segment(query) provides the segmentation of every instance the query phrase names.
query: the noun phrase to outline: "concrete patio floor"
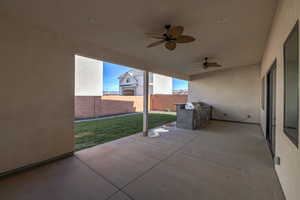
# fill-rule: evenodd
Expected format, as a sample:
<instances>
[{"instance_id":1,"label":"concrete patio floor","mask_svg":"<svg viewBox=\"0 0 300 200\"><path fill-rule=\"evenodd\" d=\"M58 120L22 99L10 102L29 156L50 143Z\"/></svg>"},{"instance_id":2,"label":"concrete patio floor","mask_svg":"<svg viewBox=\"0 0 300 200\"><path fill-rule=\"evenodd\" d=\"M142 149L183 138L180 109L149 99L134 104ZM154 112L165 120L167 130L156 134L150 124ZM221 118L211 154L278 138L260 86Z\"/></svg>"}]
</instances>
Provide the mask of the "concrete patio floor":
<instances>
[{"instance_id":1,"label":"concrete patio floor","mask_svg":"<svg viewBox=\"0 0 300 200\"><path fill-rule=\"evenodd\" d=\"M259 126L246 124L212 121L208 128L198 131L191 131L178 129L173 126L164 127L170 132L161 134L161 137L153 138L145 138L139 135L135 135L120 139L115 141L77 152L74 156L37 168L11 176L0 179L0 199L7 200L32 200L36 199L51 200L69 199L74 200L99 200L103 199L118 200L128 200L132 199L147 200L193 200L197 199L206 200L283 200L284 196L274 170L271 156Z\"/></svg>"}]
</instances>

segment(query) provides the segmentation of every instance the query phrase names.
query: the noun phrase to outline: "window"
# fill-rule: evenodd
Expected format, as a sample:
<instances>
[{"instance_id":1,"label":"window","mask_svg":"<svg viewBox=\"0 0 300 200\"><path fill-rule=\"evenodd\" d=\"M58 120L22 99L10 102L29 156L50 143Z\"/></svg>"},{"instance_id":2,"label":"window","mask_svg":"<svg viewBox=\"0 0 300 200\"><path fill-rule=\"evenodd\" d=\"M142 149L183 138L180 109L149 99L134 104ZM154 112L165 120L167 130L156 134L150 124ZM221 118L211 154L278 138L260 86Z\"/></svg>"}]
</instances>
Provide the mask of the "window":
<instances>
[{"instance_id":1,"label":"window","mask_svg":"<svg viewBox=\"0 0 300 200\"><path fill-rule=\"evenodd\" d=\"M299 81L298 77L299 59L299 24L298 21L290 34L284 45L284 132L293 143L298 147L298 89Z\"/></svg>"},{"instance_id":2,"label":"window","mask_svg":"<svg viewBox=\"0 0 300 200\"><path fill-rule=\"evenodd\" d=\"M261 93L262 91L261 96L261 107L264 111L265 103L265 77L263 77L262 82L262 89Z\"/></svg>"},{"instance_id":3,"label":"window","mask_svg":"<svg viewBox=\"0 0 300 200\"><path fill-rule=\"evenodd\" d=\"M130 83L130 78L127 78L126 83Z\"/></svg>"}]
</instances>

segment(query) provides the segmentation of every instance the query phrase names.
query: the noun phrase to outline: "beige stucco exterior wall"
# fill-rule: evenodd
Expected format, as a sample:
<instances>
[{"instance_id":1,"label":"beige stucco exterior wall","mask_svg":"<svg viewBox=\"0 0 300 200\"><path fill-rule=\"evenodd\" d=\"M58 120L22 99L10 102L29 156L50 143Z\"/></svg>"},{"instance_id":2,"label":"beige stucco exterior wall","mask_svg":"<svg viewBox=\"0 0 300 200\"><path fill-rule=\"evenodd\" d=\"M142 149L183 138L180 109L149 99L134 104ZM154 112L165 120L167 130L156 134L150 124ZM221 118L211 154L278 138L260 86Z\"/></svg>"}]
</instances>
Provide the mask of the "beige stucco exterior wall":
<instances>
[{"instance_id":1,"label":"beige stucco exterior wall","mask_svg":"<svg viewBox=\"0 0 300 200\"><path fill-rule=\"evenodd\" d=\"M93 59L77 55L75 55L75 96L103 96L103 61Z\"/></svg>"},{"instance_id":2,"label":"beige stucco exterior wall","mask_svg":"<svg viewBox=\"0 0 300 200\"><path fill-rule=\"evenodd\" d=\"M188 101L203 101L213 106L213 117L214 119L244 122L260 123L260 118L259 107L260 97L259 66L256 65L252 66L247 66L228 69L220 71L210 72L193 77L194 80L189 81L189 94Z\"/></svg>"},{"instance_id":3,"label":"beige stucco exterior wall","mask_svg":"<svg viewBox=\"0 0 300 200\"><path fill-rule=\"evenodd\" d=\"M33 28L28 29L28 25L16 24L16 21L12 21L0 16L0 22L1 26L0 37L0 84L1 88L0 97L0 128L1 132L0 147L0 173L45 160L73 151L73 132L74 70L74 55L67 46L63 38L57 35L50 33L45 30Z\"/></svg>"},{"instance_id":4,"label":"beige stucco exterior wall","mask_svg":"<svg viewBox=\"0 0 300 200\"><path fill-rule=\"evenodd\" d=\"M275 59L277 59L277 74L276 119L276 155L281 158L281 164L275 166L277 173L287 199L288 200L298 200L300 197L300 151L286 136L283 131L283 127L284 87L284 79L283 56L283 45L293 27L300 16L300 0L280 0L277 12L273 22L273 26L270 33L267 47L266 47L262 63L261 73L261 77L265 76ZM265 112L261 109L262 126L265 131Z\"/></svg>"},{"instance_id":5,"label":"beige stucco exterior wall","mask_svg":"<svg viewBox=\"0 0 300 200\"><path fill-rule=\"evenodd\" d=\"M166 75L157 74L153 73L153 93L151 94L167 94L171 95L172 94L172 90L173 86L172 77L164 76Z\"/></svg>"}]
</instances>

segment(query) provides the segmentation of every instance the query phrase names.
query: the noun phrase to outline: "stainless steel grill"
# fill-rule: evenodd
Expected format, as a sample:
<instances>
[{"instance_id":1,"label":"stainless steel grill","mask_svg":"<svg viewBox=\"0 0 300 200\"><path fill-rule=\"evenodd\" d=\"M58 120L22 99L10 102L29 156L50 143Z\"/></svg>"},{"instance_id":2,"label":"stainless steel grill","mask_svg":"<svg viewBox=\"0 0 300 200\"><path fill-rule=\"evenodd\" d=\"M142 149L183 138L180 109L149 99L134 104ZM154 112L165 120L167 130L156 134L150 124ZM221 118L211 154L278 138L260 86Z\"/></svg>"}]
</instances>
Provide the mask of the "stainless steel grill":
<instances>
[{"instance_id":1,"label":"stainless steel grill","mask_svg":"<svg viewBox=\"0 0 300 200\"><path fill-rule=\"evenodd\" d=\"M192 129L192 130L196 129L200 129L205 127L208 125L209 121L211 118L211 106L205 103L201 102L193 102L195 109L191 110L189 110L185 109L185 104L176 104L176 108L177 116L176 126L179 128L188 129Z\"/></svg>"}]
</instances>

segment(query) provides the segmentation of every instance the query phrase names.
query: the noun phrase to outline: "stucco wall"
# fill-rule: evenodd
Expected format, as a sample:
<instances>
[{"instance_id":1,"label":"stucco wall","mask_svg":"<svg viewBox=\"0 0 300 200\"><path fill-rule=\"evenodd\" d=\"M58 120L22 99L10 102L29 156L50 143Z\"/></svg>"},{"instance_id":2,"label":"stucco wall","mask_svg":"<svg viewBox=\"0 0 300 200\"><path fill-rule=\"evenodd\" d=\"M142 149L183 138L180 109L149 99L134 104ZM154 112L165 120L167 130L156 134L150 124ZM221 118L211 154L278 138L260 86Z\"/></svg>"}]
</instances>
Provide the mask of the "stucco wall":
<instances>
[{"instance_id":1,"label":"stucco wall","mask_svg":"<svg viewBox=\"0 0 300 200\"><path fill-rule=\"evenodd\" d=\"M172 94L172 89L173 85L172 82L172 78L170 77L154 73L153 76L153 94Z\"/></svg>"},{"instance_id":2,"label":"stucco wall","mask_svg":"<svg viewBox=\"0 0 300 200\"><path fill-rule=\"evenodd\" d=\"M300 196L300 150L294 145L292 143L283 132L283 112L284 103L283 105L284 93L284 79L283 56L283 45L289 34L300 16L300 0L280 0L277 11L269 37L268 45L266 47L262 63L261 74L261 78L265 76L275 59L277 59L277 78L276 101L276 150L275 154L281 158L281 164L275 166L277 173L287 199L288 200L298 200ZM266 114L264 110L261 110L262 126L265 131L265 124Z\"/></svg>"},{"instance_id":3,"label":"stucco wall","mask_svg":"<svg viewBox=\"0 0 300 200\"><path fill-rule=\"evenodd\" d=\"M188 101L203 101L213 106L213 111L212 116L214 119L234 121L259 123L260 121L259 107L260 103L260 91L259 66L246 66L213 72L208 72L198 76L193 77L194 80L189 81L189 94Z\"/></svg>"},{"instance_id":4,"label":"stucco wall","mask_svg":"<svg viewBox=\"0 0 300 200\"><path fill-rule=\"evenodd\" d=\"M143 93L144 89L143 91L143 85L138 85L136 88L136 95L138 96L142 96L144 92ZM150 91L151 90L149 86L149 94L151 94Z\"/></svg>"},{"instance_id":5,"label":"stucco wall","mask_svg":"<svg viewBox=\"0 0 300 200\"><path fill-rule=\"evenodd\" d=\"M75 57L75 95L78 96L102 96L103 94L103 63L102 61L89 58L77 55Z\"/></svg>"},{"instance_id":6,"label":"stucco wall","mask_svg":"<svg viewBox=\"0 0 300 200\"><path fill-rule=\"evenodd\" d=\"M47 30L31 28L27 31L28 25L17 24L17 22L9 20L1 15L0 22L1 26L0 37L0 83L1 87L0 104L0 128L1 132L0 147L0 173L58 156L65 153L73 151L73 124L74 68L74 56L61 36L47 32Z\"/></svg>"}]
</instances>

